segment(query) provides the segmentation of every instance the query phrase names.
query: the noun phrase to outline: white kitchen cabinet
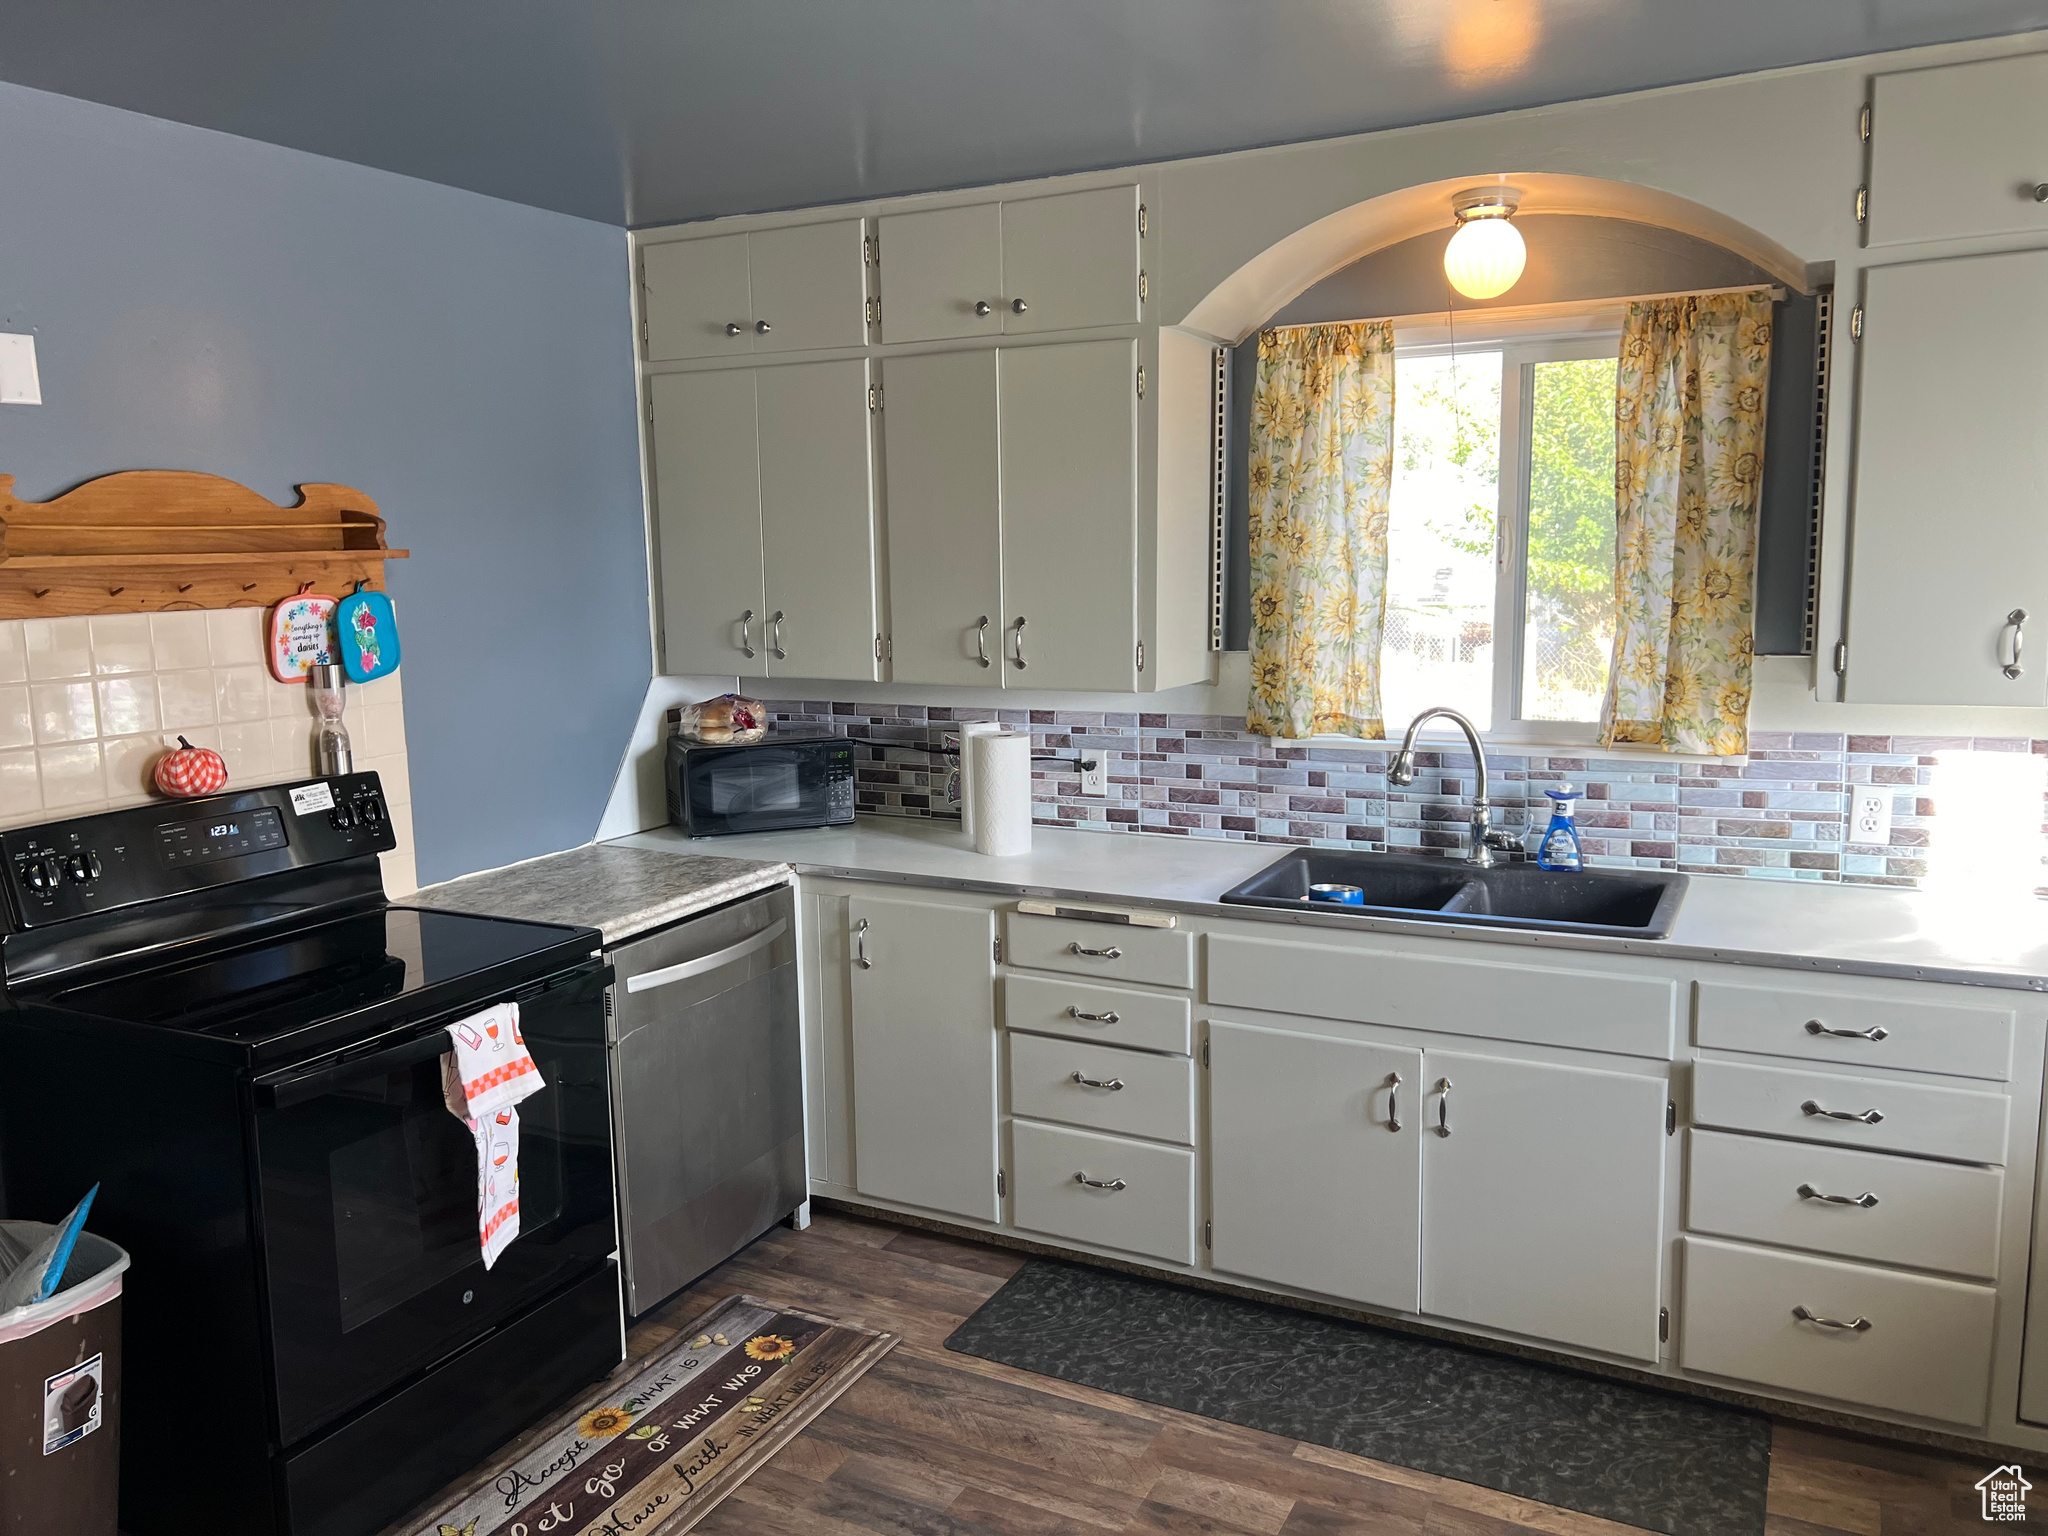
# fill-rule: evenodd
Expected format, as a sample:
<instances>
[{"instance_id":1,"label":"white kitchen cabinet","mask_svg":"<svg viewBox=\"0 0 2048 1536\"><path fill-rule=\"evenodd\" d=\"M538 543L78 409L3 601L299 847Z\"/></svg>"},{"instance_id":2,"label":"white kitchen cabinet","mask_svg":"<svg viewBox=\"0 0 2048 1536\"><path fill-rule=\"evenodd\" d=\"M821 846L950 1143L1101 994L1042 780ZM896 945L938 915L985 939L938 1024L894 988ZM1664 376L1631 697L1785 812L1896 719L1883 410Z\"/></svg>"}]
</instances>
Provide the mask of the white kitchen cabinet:
<instances>
[{"instance_id":1,"label":"white kitchen cabinet","mask_svg":"<svg viewBox=\"0 0 2048 1536\"><path fill-rule=\"evenodd\" d=\"M986 687L997 682L1003 608L997 424L997 357L989 350L889 358L883 365L884 401L882 420L886 482L892 676L897 682L948 683Z\"/></svg>"},{"instance_id":2,"label":"white kitchen cabinet","mask_svg":"<svg viewBox=\"0 0 2048 1536\"><path fill-rule=\"evenodd\" d=\"M1421 1311L1427 1314L1641 1360L1657 1360L1664 1231L1665 1078L1430 1049L1425 1061Z\"/></svg>"},{"instance_id":3,"label":"white kitchen cabinet","mask_svg":"<svg viewBox=\"0 0 2048 1536\"><path fill-rule=\"evenodd\" d=\"M744 369L658 376L650 380L652 453L658 521L664 668L675 674L706 673L758 678L768 675L760 625L764 612L758 439L753 371Z\"/></svg>"},{"instance_id":4,"label":"white kitchen cabinet","mask_svg":"<svg viewBox=\"0 0 2048 1536\"><path fill-rule=\"evenodd\" d=\"M848 901L854 1127L854 1183L862 1195L991 1223L1000 1218L997 1189L997 1036L995 1024L992 911L978 906L862 895Z\"/></svg>"},{"instance_id":5,"label":"white kitchen cabinet","mask_svg":"<svg viewBox=\"0 0 2048 1536\"><path fill-rule=\"evenodd\" d=\"M879 222L883 341L893 343L1023 334L1134 324L1141 320L1139 188L1122 186L886 215Z\"/></svg>"},{"instance_id":6,"label":"white kitchen cabinet","mask_svg":"<svg viewBox=\"0 0 2048 1536\"><path fill-rule=\"evenodd\" d=\"M1423 1051L1211 1019L1208 1080L1213 1263L1217 1270L1339 1298L1410 1312L1418 1310Z\"/></svg>"},{"instance_id":7,"label":"white kitchen cabinet","mask_svg":"<svg viewBox=\"0 0 2048 1536\"><path fill-rule=\"evenodd\" d=\"M664 669L675 676L697 673L872 680L877 671L875 536L866 361L851 360L659 375L649 379L657 525L661 555Z\"/></svg>"},{"instance_id":8,"label":"white kitchen cabinet","mask_svg":"<svg viewBox=\"0 0 2048 1536\"><path fill-rule=\"evenodd\" d=\"M846 219L740 233L645 243L641 251L645 355L649 362L862 346L867 342L862 220Z\"/></svg>"},{"instance_id":9,"label":"white kitchen cabinet","mask_svg":"<svg viewBox=\"0 0 2048 1536\"><path fill-rule=\"evenodd\" d=\"M2039 450L2040 427L2048 412L2048 311L2038 300L2048 289L2048 251L2027 251L1871 269L1867 274L1847 603L1845 701L1863 703L2041 706L2048 701L2048 462ZM2012 654L2023 627L2028 645L2013 676Z\"/></svg>"},{"instance_id":10,"label":"white kitchen cabinet","mask_svg":"<svg viewBox=\"0 0 2048 1536\"><path fill-rule=\"evenodd\" d=\"M2021 233L2048 233L2048 201L2037 199L2034 189L2048 183L2048 52L1876 75L1872 87L1871 177L1868 228L1870 245Z\"/></svg>"}]
</instances>

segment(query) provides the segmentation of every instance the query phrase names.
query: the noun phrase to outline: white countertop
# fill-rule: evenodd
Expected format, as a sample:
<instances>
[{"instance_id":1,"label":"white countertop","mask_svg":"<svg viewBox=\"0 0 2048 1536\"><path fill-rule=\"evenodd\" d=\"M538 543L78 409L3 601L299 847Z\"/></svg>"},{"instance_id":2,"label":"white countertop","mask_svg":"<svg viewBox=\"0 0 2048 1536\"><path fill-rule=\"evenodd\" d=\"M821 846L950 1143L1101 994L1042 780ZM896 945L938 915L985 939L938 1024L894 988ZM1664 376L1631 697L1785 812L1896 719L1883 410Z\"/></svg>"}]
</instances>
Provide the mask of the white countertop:
<instances>
[{"instance_id":1,"label":"white countertop","mask_svg":"<svg viewBox=\"0 0 2048 1536\"><path fill-rule=\"evenodd\" d=\"M1543 933L1219 904L1219 895L1292 850L1283 845L1035 827L1030 853L999 859L974 853L955 822L902 817L862 817L854 826L692 840L668 827L623 838L610 845L683 855L788 863L802 873L986 892L1140 904L1217 917L1412 934L1545 948L1623 953L2048 991L2048 905L2021 895L1990 904L1956 902L1918 891L1695 874L1667 939L1649 940Z\"/></svg>"}]
</instances>

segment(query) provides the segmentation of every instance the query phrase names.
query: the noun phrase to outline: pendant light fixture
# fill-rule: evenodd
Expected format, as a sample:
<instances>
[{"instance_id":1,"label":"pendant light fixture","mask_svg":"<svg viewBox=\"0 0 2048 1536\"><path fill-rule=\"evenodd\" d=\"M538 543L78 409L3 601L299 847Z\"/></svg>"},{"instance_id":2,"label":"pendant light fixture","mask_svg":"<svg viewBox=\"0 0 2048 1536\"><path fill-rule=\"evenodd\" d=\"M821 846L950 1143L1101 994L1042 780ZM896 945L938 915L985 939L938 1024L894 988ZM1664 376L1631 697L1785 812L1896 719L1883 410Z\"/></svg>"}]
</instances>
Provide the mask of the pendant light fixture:
<instances>
[{"instance_id":1,"label":"pendant light fixture","mask_svg":"<svg viewBox=\"0 0 2048 1536\"><path fill-rule=\"evenodd\" d=\"M1489 299L1510 290L1522 275L1526 259L1525 241L1510 221L1519 206L1519 190L1496 185L1458 193L1453 204L1457 228L1445 249L1444 266L1447 279L1460 294L1473 299Z\"/></svg>"}]
</instances>

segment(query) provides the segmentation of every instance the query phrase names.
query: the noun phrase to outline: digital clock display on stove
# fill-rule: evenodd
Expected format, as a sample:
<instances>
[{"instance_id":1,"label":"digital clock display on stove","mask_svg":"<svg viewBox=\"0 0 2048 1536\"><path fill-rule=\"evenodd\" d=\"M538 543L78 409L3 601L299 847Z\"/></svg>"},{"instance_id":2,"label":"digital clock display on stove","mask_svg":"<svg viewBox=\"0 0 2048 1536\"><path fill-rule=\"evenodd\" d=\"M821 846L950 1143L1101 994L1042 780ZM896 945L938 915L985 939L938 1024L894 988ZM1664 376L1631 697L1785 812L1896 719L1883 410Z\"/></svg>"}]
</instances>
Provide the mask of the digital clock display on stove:
<instances>
[{"instance_id":1,"label":"digital clock display on stove","mask_svg":"<svg viewBox=\"0 0 2048 1536\"><path fill-rule=\"evenodd\" d=\"M161 862L170 867L207 863L287 846L287 840L279 810L262 807L245 814L160 824L156 832Z\"/></svg>"}]
</instances>

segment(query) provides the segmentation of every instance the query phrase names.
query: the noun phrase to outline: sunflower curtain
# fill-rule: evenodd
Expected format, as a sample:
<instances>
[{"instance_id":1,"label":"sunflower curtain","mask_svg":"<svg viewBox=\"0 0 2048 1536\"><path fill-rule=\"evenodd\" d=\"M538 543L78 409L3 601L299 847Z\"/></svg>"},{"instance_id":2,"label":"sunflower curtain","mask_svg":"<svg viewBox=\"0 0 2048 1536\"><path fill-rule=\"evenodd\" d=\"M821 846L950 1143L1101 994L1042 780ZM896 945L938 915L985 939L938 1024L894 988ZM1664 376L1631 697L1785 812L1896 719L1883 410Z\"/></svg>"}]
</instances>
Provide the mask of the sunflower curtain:
<instances>
[{"instance_id":1,"label":"sunflower curtain","mask_svg":"<svg viewBox=\"0 0 2048 1536\"><path fill-rule=\"evenodd\" d=\"M1753 593L1772 314L1769 290L1634 302L1628 309L1618 367L1616 463L1616 618L1612 664L1601 724L1604 745L1638 744L1676 753L1737 756L1746 752L1754 639Z\"/></svg>"},{"instance_id":2,"label":"sunflower curtain","mask_svg":"<svg viewBox=\"0 0 2048 1536\"><path fill-rule=\"evenodd\" d=\"M1250 583L1252 596L1251 685L1246 726L1253 733L1291 739L1323 733L1382 738L1379 658L1385 603L1389 496L1392 478L1395 359L1392 325L1379 321L1264 331L1260 336L1257 390L1252 407L1249 452Z\"/></svg>"}]
</instances>

